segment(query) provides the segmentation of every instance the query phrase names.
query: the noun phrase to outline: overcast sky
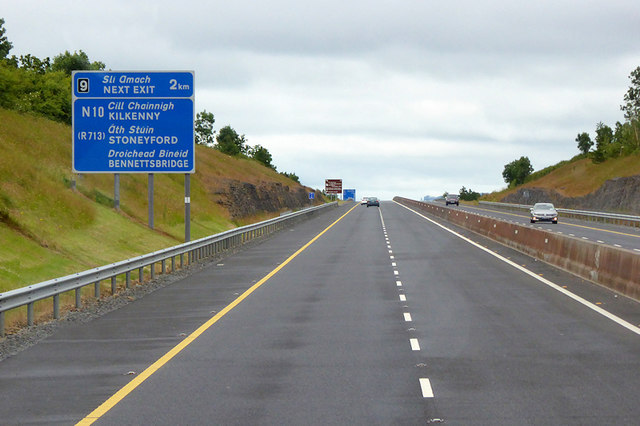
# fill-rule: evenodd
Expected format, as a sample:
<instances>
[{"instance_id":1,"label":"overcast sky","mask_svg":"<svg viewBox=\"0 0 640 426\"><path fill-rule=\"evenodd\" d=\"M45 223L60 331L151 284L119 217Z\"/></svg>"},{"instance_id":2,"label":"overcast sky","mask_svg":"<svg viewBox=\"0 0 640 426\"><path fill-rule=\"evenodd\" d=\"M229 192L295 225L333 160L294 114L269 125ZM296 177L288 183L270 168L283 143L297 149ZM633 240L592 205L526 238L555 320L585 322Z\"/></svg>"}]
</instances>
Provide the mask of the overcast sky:
<instances>
[{"instance_id":1,"label":"overcast sky","mask_svg":"<svg viewBox=\"0 0 640 426\"><path fill-rule=\"evenodd\" d=\"M483 193L506 187L501 175L505 164L526 155L537 170L577 155L576 134L587 130L592 136L599 120L612 127L624 117L619 107L630 84L629 73L640 65L640 7L637 0L563 0L524 2L511 0L395 1L235 1L142 1L0 0L0 17L5 19L6 37L15 45L9 55L31 54L41 58L81 50L113 70L195 70L196 111L214 112L216 130L229 124L252 144L268 148L279 171L296 172L303 184L322 189L326 178L343 178L343 188L356 188L358 197L376 195L387 200L396 195L412 198L458 191L463 186Z\"/></svg>"}]
</instances>

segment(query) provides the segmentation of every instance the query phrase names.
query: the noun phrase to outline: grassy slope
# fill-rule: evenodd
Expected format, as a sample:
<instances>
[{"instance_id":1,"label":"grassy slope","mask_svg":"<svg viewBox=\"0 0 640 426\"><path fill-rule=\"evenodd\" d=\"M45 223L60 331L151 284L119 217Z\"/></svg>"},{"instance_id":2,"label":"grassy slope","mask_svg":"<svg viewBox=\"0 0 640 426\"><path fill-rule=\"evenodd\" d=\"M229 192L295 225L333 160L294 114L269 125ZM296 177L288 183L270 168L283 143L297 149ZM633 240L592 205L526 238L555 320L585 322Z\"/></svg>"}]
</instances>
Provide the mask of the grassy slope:
<instances>
[{"instance_id":1,"label":"grassy slope","mask_svg":"<svg viewBox=\"0 0 640 426\"><path fill-rule=\"evenodd\" d=\"M590 159L581 159L567 164L536 180L527 183L521 186L492 193L482 198L489 201L499 201L507 195L515 192L521 188L535 187L555 190L562 195L568 197L576 197L583 196L597 190L608 180L618 177L626 177L640 174L640 154L634 154L626 157L611 159L599 164L593 164Z\"/></svg>"},{"instance_id":2,"label":"grassy slope","mask_svg":"<svg viewBox=\"0 0 640 426\"><path fill-rule=\"evenodd\" d=\"M70 183L74 176L71 170L71 130L69 126L44 119L0 109L0 292L99 266L181 243L184 239L184 176L180 174L157 174L154 183L154 213L155 231L148 229L147 174L120 175L121 213L111 208L114 188L112 174L83 175L77 179L77 191L71 190ZM195 239L234 227L227 212L216 202L227 178L253 183L275 181L294 187L296 183L252 160L232 158L210 148L196 146L196 171L191 180L191 237Z\"/></svg>"}]
</instances>

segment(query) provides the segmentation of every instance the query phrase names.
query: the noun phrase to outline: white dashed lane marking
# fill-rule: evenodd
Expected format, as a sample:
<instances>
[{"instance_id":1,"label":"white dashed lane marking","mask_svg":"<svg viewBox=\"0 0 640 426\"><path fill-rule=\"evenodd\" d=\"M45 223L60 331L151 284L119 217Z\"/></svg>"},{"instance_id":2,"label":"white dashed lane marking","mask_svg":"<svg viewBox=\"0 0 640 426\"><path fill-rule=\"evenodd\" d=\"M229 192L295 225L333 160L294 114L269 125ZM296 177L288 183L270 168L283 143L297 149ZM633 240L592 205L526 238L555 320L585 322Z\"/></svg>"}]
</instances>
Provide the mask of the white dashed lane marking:
<instances>
[{"instance_id":1,"label":"white dashed lane marking","mask_svg":"<svg viewBox=\"0 0 640 426\"><path fill-rule=\"evenodd\" d=\"M423 397L426 398L433 398L434 396L430 381L428 378L420 378L420 385Z\"/></svg>"},{"instance_id":2,"label":"white dashed lane marking","mask_svg":"<svg viewBox=\"0 0 640 426\"><path fill-rule=\"evenodd\" d=\"M397 267L397 263L395 262L395 258L392 254L391 245L384 224L384 220L381 211L380 216L382 223L387 247L389 254L390 260L392 260L391 265L394 269L394 276L398 277L399 273ZM434 395L429 378L420 378L419 380L421 391L423 398L434 398ZM411 350L414 351L421 351L419 340L416 338L411 338L409 339ZM412 322L412 315L408 312L404 312L403 315L405 322ZM402 287L402 283L400 280L396 280L396 285L399 291L403 291ZM406 302L407 298L405 294L399 294L399 300L402 302ZM408 308L408 306L404 304L403 308ZM411 330L416 330L412 328Z\"/></svg>"},{"instance_id":3,"label":"white dashed lane marking","mask_svg":"<svg viewBox=\"0 0 640 426\"><path fill-rule=\"evenodd\" d=\"M410 343L412 351L420 351L420 347L418 339L414 338L410 338Z\"/></svg>"}]
</instances>

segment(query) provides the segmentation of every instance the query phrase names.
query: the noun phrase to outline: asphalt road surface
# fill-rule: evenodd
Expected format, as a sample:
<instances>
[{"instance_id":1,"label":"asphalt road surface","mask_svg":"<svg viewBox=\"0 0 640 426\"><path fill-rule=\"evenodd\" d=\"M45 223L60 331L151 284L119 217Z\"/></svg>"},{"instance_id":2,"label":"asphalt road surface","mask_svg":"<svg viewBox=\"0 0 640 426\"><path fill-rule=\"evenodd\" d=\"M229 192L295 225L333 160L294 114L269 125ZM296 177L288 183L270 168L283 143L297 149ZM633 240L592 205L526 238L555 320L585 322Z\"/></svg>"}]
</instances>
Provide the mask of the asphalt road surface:
<instances>
[{"instance_id":1,"label":"asphalt road surface","mask_svg":"<svg viewBox=\"0 0 640 426\"><path fill-rule=\"evenodd\" d=\"M546 424L636 424L640 415L640 329L640 307L637 303L445 223L436 223L395 203L383 201L380 208L346 204L207 267L182 280L89 323L64 326L50 338L0 363L0 424L72 424L79 422L107 425L140 424L305 425Z\"/></svg>"}]
</instances>

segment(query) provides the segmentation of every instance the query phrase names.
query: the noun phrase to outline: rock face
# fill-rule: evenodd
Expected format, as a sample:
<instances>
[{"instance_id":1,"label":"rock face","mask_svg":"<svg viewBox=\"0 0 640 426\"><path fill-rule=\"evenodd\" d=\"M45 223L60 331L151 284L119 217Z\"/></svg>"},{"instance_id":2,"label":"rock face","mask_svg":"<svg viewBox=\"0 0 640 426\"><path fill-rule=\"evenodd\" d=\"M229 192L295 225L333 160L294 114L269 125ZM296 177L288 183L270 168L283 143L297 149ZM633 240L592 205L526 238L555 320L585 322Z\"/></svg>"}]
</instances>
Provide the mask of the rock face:
<instances>
[{"instance_id":1,"label":"rock face","mask_svg":"<svg viewBox=\"0 0 640 426\"><path fill-rule=\"evenodd\" d=\"M218 202L226 208L230 213L232 219L237 219L263 212L277 212L287 208L293 210L310 206L314 203L309 198L309 190L303 187L291 188L289 186L273 182L266 182L255 185L250 183L242 182L235 180L228 180L224 189L217 193L221 196ZM321 200L321 195L316 193L316 200Z\"/></svg>"},{"instance_id":2,"label":"rock face","mask_svg":"<svg viewBox=\"0 0 640 426\"><path fill-rule=\"evenodd\" d=\"M597 191L582 197L569 198L561 195L555 191L541 188L521 188L515 193L504 197L501 201L506 203L527 204L533 204L537 202L552 202L556 207L572 209L579 209L614 212L633 214L640 214L640 175L617 178L606 181Z\"/></svg>"}]
</instances>

